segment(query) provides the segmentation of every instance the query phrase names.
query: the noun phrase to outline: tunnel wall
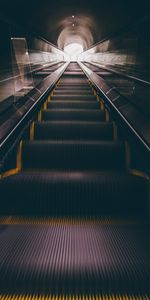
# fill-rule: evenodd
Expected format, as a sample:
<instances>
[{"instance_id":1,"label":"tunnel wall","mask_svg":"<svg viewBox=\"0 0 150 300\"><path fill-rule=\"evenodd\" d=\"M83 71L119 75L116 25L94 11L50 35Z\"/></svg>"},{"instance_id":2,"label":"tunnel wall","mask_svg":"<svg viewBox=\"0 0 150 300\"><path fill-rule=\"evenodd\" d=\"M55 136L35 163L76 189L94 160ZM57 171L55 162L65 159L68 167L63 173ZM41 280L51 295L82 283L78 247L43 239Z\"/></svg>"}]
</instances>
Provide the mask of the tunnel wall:
<instances>
[{"instance_id":1,"label":"tunnel wall","mask_svg":"<svg viewBox=\"0 0 150 300\"><path fill-rule=\"evenodd\" d=\"M103 65L107 67L115 67L115 69L122 70L128 74L133 75L144 78L146 80L150 81L150 72L149 74L150 66L150 35L149 31L150 25L150 16L147 16L141 20L136 24L132 27L131 27L125 32L116 36L111 37L104 41L98 44L86 51L80 56L80 60L88 62L91 62Z\"/></svg>"}]
</instances>

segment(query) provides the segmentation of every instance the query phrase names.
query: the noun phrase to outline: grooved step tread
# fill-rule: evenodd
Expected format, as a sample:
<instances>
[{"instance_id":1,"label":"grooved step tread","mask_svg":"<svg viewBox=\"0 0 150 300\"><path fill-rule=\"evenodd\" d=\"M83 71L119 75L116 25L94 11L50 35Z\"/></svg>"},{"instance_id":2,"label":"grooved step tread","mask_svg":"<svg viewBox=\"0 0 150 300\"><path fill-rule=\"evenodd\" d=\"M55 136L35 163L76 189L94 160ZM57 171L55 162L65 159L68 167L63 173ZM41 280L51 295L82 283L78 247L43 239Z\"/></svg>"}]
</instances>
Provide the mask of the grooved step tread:
<instances>
[{"instance_id":1,"label":"grooved step tread","mask_svg":"<svg viewBox=\"0 0 150 300\"><path fill-rule=\"evenodd\" d=\"M149 295L150 291L149 281L150 261L150 255L149 226L139 225L141 224L130 225L102 224L98 221L93 223L90 221L85 221L73 219L72 221L54 220L51 224L39 225L18 225L0 226L0 235L1 239L0 248L0 261L1 265L0 274L0 286L1 294L5 294L7 289L7 294L40 294L69 295L73 294L78 295L90 295L94 294L101 295ZM142 250L146 246L147 251ZM2 267L4 262L6 267Z\"/></svg>"},{"instance_id":2,"label":"grooved step tread","mask_svg":"<svg viewBox=\"0 0 150 300\"><path fill-rule=\"evenodd\" d=\"M89 86L85 86L75 85L74 86L68 85L65 86L65 85L60 86L60 84L57 88L57 91L64 91L62 92L67 91L65 92L71 91L75 89L77 90L75 91L91 92L91 88Z\"/></svg>"},{"instance_id":3,"label":"grooved step tread","mask_svg":"<svg viewBox=\"0 0 150 300\"><path fill-rule=\"evenodd\" d=\"M93 101L95 100L96 102L96 97L93 95L88 95L90 94L86 95L71 95L71 96L67 94L65 95L58 95L54 96L56 95L51 96L51 99L54 100L66 100L64 99L68 100L67 99L71 100L75 99L76 100L80 100L78 101L83 100L89 100Z\"/></svg>"},{"instance_id":4,"label":"grooved step tread","mask_svg":"<svg viewBox=\"0 0 150 300\"><path fill-rule=\"evenodd\" d=\"M66 139L73 140L105 140L112 140L113 138L113 123L109 122L94 122L74 121L46 121L48 122L43 122L35 123L34 134L35 139L39 139L46 140L52 139L68 140Z\"/></svg>"},{"instance_id":5,"label":"grooved step tread","mask_svg":"<svg viewBox=\"0 0 150 300\"><path fill-rule=\"evenodd\" d=\"M70 90L66 91L68 95L69 94L74 94L72 95L80 94L80 93L85 95L85 91L81 89L82 90L77 89L79 90L75 89ZM54 90L53 94L56 95L63 94L64 96L65 91L63 90L58 89ZM90 88L89 91L88 90L87 95L93 95L93 92Z\"/></svg>"},{"instance_id":6,"label":"grooved step tread","mask_svg":"<svg viewBox=\"0 0 150 300\"><path fill-rule=\"evenodd\" d=\"M61 108L76 109L99 109L100 104L99 103L99 102L83 101L55 101L57 100L53 101L53 100L49 102L47 106L48 109L52 109L57 108L57 109Z\"/></svg>"},{"instance_id":7,"label":"grooved step tread","mask_svg":"<svg viewBox=\"0 0 150 300\"><path fill-rule=\"evenodd\" d=\"M46 121L49 120L71 120L96 121L104 121L105 119L105 111L103 110L91 109L93 110L85 109L69 109L65 108L67 109L49 109L42 111L42 120Z\"/></svg>"},{"instance_id":8,"label":"grooved step tread","mask_svg":"<svg viewBox=\"0 0 150 300\"><path fill-rule=\"evenodd\" d=\"M0 214L15 215L19 214L26 215L37 215L66 216L120 216L127 216L146 215L148 210L148 198L147 194L148 188L148 182L145 178L141 178L121 171L66 171L40 171L26 171L7 177L0 181L1 198L2 197Z\"/></svg>"},{"instance_id":9,"label":"grooved step tread","mask_svg":"<svg viewBox=\"0 0 150 300\"><path fill-rule=\"evenodd\" d=\"M24 142L22 149L22 163L23 169L42 169L65 170L102 170L100 169L109 170L115 170L122 169L122 170L126 168L125 151L125 144L120 142L103 142L95 141L97 142L85 141L62 141L64 142L56 141L34 141L30 142Z\"/></svg>"}]
</instances>

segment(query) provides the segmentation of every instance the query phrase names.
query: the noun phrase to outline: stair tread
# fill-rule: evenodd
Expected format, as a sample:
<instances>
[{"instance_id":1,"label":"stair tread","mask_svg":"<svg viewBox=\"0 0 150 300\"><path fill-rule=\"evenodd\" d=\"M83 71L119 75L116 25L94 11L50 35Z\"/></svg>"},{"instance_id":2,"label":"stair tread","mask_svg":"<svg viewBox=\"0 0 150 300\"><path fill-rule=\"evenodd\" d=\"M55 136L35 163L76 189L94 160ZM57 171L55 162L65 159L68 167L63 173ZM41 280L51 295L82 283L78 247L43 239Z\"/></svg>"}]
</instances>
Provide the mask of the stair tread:
<instances>
[{"instance_id":1,"label":"stair tread","mask_svg":"<svg viewBox=\"0 0 150 300\"><path fill-rule=\"evenodd\" d=\"M84 120L88 121L91 120L105 120L105 112L104 110L96 109L88 110L90 109L76 109L58 108L52 109L54 108L50 109L44 110L42 112L42 120L56 120L54 119L61 120Z\"/></svg>"},{"instance_id":2,"label":"stair tread","mask_svg":"<svg viewBox=\"0 0 150 300\"><path fill-rule=\"evenodd\" d=\"M150 293L149 280L150 243L149 240L149 226L137 223L129 224L123 222L119 224L109 221L106 223L100 220L82 220L74 219L70 220L62 219L55 219L48 224L8 225L2 228L0 248L1 260L7 268L7 272L2 269L0 271L1 280L0 285L1 291L5 291L6 285L8 293L21 293L23 287L27 294L34 294L41 293L43 296L43 290L48 293L59 295L65 293L69 293L71 287L71 293L77 293L96 294L104 295L109 293L115 295L140 295L144 295ZM147 251L143 251L143 246L146 246ZM116 299L114 295L112 299Z\"/></svg>"},{"instance_id":3,"label":"stair tread","mask_svg":"<svg viewBox=\"0 0 150 300\"><path fill-rule=\"evenodd\" d=\"M60 215L73 216L95 216L108 215L120 216L125 215L127 216L146 215L148 203L147 194L148 183L146 179L141 177L135 176L122 171L82 171L43 171L42 172L38 171L26 171L4 178L0 183L1 195L5 195L5 201L2 201L1 214L9 214L38 215L48 215L55 216ZM20 202L20 193L22 193L22 199Z\"/></svg>"},{"instance_id":4,"label":"stair tread","mask_svg":"<svg viewBox=\"0 0 150 300\"><path fill-rule=\"evenodd\" d=\"M27 168L34 169L51 169L62 170L60 169L69 170L84 170L115 169L123 169L126 167L125 160L125 144L122 142L99 142L95 141L91 142L80 142L76 143L60 141L56 142L48 141L34 141L30 142L23 142L22 161L23 169Z\"/></svg>"}]
</instances>

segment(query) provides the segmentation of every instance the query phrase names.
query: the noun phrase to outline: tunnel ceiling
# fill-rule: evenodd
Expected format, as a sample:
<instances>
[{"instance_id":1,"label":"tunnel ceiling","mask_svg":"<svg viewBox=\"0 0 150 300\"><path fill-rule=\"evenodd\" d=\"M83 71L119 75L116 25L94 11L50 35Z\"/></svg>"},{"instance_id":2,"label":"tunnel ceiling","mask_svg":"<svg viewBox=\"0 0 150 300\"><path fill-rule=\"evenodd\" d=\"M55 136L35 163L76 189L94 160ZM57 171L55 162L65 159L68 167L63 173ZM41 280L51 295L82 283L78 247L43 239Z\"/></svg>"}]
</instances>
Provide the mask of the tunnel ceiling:
<instances>
[{"instance_id":1,"label":"tunnel ceiling","mask_svg":"<svg viewBox=\"0 0 150 300\"><path fill-rule=\"evenodd\" d=\"M149 1L122 0L118 1L112 0L93 0L89 1L69 0L71 1L64 0L60 1L52 0L54 1L46 0L26 0L22 1L18 0L1 0L0 3L1 14L6 18L14 21L18 24L22 25L27 28L27 31L34 32L62 48L68 44L73 42L82 44L85 49L109 35L118 31L125 27L129 24L133 22L147 11L148 7Z\"/></svg>"}]
</instances>

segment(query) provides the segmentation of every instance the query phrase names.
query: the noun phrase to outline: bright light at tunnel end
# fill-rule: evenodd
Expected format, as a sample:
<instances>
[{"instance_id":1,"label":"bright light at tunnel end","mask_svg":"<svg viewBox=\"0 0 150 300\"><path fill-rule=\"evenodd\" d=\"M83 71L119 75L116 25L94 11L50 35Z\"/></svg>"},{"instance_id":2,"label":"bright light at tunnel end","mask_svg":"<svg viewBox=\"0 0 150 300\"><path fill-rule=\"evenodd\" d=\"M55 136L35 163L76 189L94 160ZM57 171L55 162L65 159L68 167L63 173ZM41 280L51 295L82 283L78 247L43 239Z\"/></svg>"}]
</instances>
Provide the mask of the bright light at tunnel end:
<instances>
[{"instance_id":1,"label":"bright light at tunnel end","mask_svg":"<svg viewBox=\"0 0 150 300\"><path fill-rule=\"evenodd\" d=\"M72 43L68 44L68 45L64 47L64 51L69 55L69 60L72 61L77 61L79 57L79 53L80 55L84 50L82 45L78 43Z\"/></svg>"}]
</instances>

